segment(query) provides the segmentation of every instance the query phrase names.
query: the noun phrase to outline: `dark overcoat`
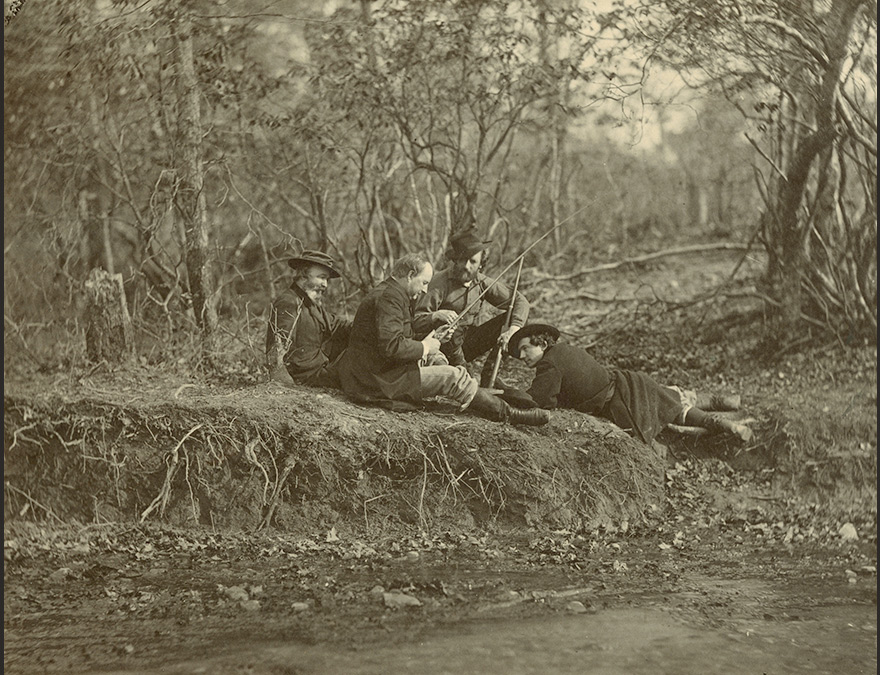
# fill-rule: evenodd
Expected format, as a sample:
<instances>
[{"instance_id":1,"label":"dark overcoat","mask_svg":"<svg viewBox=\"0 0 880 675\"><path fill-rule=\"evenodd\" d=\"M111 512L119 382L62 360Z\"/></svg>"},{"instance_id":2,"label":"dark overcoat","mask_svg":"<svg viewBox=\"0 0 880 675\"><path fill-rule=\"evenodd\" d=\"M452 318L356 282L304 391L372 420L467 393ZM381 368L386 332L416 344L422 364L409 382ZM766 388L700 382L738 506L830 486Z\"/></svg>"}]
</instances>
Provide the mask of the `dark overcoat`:
<instances>
[{"instance_id":1,"label":"dark overcoat","mask_svg":"<svg viewBox=\"0 0 880 675\"><path fill-rule=\"evenodd\" d=\"M404 287L396 279L388 278L369 292L357 310L350 332L348 347L337 364L337 371L343 390L355 400L380 404L401 401L416 404L421 402L419 364L424 352L422 343L413 338L413 300L408 296Z\"/></svg>"},{"instance_id":2,"label":"dark overcoat","mask_svg":"<svg viewBox=\"0 0 880 675\"><path fill-rule=\"evenodd\" d=\"M315 304L295 283L280 295L272 305L267 329L266 344L267 364L271 372L275 366L280 350L282 362L293 379L298 383L322 386L338 386L329 371L330 362L336 358L344 346L349 323L324 309L322 305Z\"/></svg>"},{"instance_id":3,"label":"dark overcoat","mask_svg":"<svg viewBox=\"0 0 880 675\"><path fill-rule=\"evenodd\" d=\"M649 444L664 427L676 419L682 409L681 399L677 392L660 384L645 373L604 367L584 349L563 343L558 343L547 348L542 359L538 362L534 379L528 392L541 408L569 408L608 419L637 438Z\"/></svg>"}]
</instances>

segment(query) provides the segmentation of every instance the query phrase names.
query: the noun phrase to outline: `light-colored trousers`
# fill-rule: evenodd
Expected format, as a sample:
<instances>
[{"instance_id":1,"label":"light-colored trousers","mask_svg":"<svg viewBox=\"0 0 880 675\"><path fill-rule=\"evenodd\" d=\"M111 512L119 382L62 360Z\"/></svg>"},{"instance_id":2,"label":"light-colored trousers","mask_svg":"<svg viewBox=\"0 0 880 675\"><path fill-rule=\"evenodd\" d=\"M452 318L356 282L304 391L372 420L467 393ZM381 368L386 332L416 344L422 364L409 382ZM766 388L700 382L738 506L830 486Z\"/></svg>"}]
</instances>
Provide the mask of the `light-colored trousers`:
<instances>
[{"instance_id":1,"label":"light-colored trousers","mask_svg":"<svg viewBox=\"0 0 880 675\"><path fill-rule=\"evenodd\" d=\"M437 396L442 396L453 400L459 403L462 409L466 408L471 402L479 387L478 381L470 375L464 366L436 365L419 367L421 390L421 399Z\"/></svg>"}]
</instances>

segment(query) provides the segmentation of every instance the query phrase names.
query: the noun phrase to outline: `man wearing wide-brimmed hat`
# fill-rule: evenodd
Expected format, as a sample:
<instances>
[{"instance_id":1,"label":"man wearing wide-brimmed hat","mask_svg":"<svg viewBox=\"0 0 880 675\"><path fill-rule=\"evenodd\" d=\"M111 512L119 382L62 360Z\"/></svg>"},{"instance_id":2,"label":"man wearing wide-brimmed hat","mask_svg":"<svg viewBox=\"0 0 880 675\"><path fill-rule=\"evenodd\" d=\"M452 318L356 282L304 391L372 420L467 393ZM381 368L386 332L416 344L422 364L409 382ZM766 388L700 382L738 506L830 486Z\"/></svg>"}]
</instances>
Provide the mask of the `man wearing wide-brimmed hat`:
<instances>
[{"instance_id":1,"label":"man wearing wide-brimmed hat","mask_svg":"<svg viewBox=\"0 0 880 675\"><path fill-rule=\"evenodd\" d=\"M343 319L325 309L323 299L330 280L341 276L332 257L322 251L306 250L287 261L294 272L293 284L276 299L270 311L266 340L267 365L272 380L287 384L297 383L315 386L339 387L338 378L331 366L345 348L351 321Z\"/></svg>"},{"instance_id":2,"label":"man wearing wide-brimmed hat","mask_svg":"<svg viewBox=\"0 0 880 675\"><path fill-rule=\"evenodd\" d=\"M497 349L505 350L509 340L526 321L529 313L529 303L522 293L513 291L502 280L494 281L482 272L487 260L489 240L484 240L472 226L452 238L446 256L450 264L434 275L427 293L418 301L414 328L417 334L423 335L452 321L482 295L482 299L459 320L449 340L443 343L441 349L451 365L465 365L478 357L491 351L487 357L480 378L481 385L486 386L491 377ZM485 322L481 322L485 303L502 312ZM510 327L505 329L506 311L513 302ZM496 380L496 387L506 388Z\"/></svg>"},{"instance_id":3,"label":"man wearing wide-brimmed hat","mask_svg":"<svg viewBox=\"0 0 880 675\"><path fill-rule=\"evenodd\" d=\"M537 371L527 392L539 406L546 409L568 408L607 419L649 445L665 426L672 424L691 427L701 427L712 431L728 433L745 442L753 439L753 431L744 424L709 411L731 411L740 407L739 396L697 397L695 392L675 386L662 385L646 373L603 366L587 350L560 341L560 331L551 324L526 324L509 342L509 353Z\"/></svg>"}]
</instances>

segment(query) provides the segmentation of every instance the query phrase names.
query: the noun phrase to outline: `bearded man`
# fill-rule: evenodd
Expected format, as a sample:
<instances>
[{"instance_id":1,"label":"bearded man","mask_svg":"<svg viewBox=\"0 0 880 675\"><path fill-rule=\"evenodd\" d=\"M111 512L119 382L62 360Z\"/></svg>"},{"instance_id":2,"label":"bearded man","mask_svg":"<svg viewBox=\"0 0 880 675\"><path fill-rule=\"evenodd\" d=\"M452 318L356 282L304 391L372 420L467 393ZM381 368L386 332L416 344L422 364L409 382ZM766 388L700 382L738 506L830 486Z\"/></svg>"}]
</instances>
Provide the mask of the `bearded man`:
<instances>
[{"instance_id":1,"label":"bearded man","mask_svg":"<svg viewBox=\"0 0 880 675\"><path fill-rule=\"evenodd\" d=\"M499 348L505 354L510 339L528 319L529 303L522 293L513 291L500 280L494 282L482 272L487 260L489 240L484 240L471 227L450 240L450 248L446 255L449 265L434 275L427 292L418 302L415 312L415 329L417 334L425 334L449 324L481 296L480 301L460 319L450 337L440 348L450 365L465 365L489 351L480 376L480 386L488 386ZM484 323L479 323L485 302L502 312ZM505 330L506 312L513 302L510 327ZM497 388L508 389L505 385L496 381Z\"/></svg>"},{"instance_id":2,"label":"bearded man","mask_svg":"<svg viewBox=\"0 0 880 675\"><path fill-rule=\"evenodd\" d=\"M294 383L324 387L339 387L339 382L332 365L346 347L351 322L335 315L324 308L323 301L330 280L341 276L329 254L314 250L304 250L301 254L287 261L295 273L292 285L276 299L270 311L266 339L267 364L271 380L286 384Z\"/></svg>"},{"instance_id":3,"label":"bearded man","mask_svg":"<svg viewBox=\"0 0 880 675\"><path fill-rule=\"evenodd\" d=\"M462 410L469 409L481 417L513 424L540 425L548 423L549 414L541 409L524 410L513 409L507 403L479 385L463 365L451 365L432 359L440 351L440 341L431 333L420 340L413 337L413 305L427 291L433 275L433 268L430 262L420 254L411 253L403 256L393 264L390 276L369 292L357 310L351 329L349 344L339 361L338 372L342 389L357 402L376 404L395 410L417 408L424 399L441 396L457 402Z\"/></svg>"}]
</instances>

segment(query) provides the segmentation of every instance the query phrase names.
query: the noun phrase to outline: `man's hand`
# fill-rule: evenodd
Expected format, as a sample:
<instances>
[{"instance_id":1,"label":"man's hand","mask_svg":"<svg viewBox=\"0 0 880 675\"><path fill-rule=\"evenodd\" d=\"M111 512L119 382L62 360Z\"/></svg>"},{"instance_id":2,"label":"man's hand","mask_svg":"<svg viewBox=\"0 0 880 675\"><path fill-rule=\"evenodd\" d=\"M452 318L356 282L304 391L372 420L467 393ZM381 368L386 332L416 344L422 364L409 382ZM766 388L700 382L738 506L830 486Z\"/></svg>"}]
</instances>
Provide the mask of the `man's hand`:
<instances>
[{"instance_id":1,"label":"man's hand","mask_svg":"<svg viewBox=\"0 0 880 675\"><path fill-rule=\"evenodd\" d=\"M440 346L440 340L436 338L434 332L431 333L421 340L422 344L427 348L426 355L434 354L439 352Z\"/></svg>"},{"instance_id":2,"label":"man's hand","mask_svg":"<svg viewBox=\"0 0 880 675\"><path fill-rule=\"evenodd\" d=\"M448 324L455 320L458 316L457 312L447 309L442 309L436 311L431 314L432 321L438 325Z\"/></svg>"},{"instance_id":3,"label":"man's hand","mask_svg":"<svg viewBox=\"0 0 880 675\"><path fill-rule=\"evenodd\" d=\"M433 331L432 332L435 337L442 343L447 342L452 336L454 331L454 327L448 324L444 324L446 325L441 326Z\"/></svg>"},{"instance_id":4,"label":"man's hand","mask_svg":"<svg viewBox=\"0 0 880 675\"><path fill-rule=\"evenodd\" d=\"M511 326L507 331L502 332L498 339L498 343L501 347L504 352L507 352L508 344L512 336L518 331L520 327L516 326Z\"/></svg>"}]
</instances>

